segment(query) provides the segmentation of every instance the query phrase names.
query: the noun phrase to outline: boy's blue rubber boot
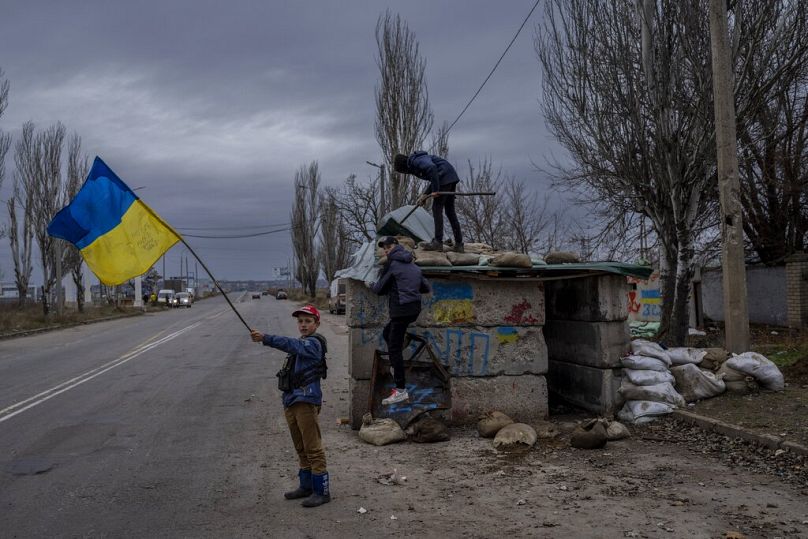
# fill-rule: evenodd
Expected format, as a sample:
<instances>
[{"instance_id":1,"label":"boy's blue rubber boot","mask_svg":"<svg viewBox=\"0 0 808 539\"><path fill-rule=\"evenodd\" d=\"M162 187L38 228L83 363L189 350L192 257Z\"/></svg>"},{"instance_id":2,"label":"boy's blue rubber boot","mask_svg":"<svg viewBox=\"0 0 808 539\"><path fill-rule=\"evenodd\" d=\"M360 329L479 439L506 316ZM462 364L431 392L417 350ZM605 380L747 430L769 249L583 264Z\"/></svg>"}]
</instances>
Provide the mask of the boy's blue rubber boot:
<instances>
[{"instance_id":1,"label":"boy's blue rubber boot","mask_svg":"<svg viewBox=\"0 0 808 539\"><path fill-rule=\"evenodd\" d=\"M285 493L284 497L289 500L294 499L305 498L311 495L313 491L312 488L312 472L308 469L300 469L298 473L299 481L299 487L295 490Z\"/></svg>"},{"instance_id":2,"label":"boy's blue rubber boot","mask_svg":"<svg viewBox=\"0 0 808 539\"><path fill-rule=\"evenodd\" d=\"M312 479L313 493L301 503L303 507L316 507L326 503L330 502L329 479L328 472L321 474L313 474Z\"/></svg>"}]
</instances>

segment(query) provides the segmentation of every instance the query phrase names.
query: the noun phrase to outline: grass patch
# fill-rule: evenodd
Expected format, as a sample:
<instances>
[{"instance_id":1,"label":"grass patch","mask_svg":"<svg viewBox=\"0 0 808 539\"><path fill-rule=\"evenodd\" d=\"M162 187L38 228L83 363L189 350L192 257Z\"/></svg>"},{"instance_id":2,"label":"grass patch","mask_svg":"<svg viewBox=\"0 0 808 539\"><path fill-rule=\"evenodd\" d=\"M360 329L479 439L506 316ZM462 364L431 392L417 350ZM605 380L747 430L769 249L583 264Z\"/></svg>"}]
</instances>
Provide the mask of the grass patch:
<instances>
[{"instance_id":1,"label":"grass patch","mask_svg":"<svg viewBox=\"0 0 808 539\"><path fill-rule=\"evenodd\" d=\"M797 346L771 345L758 348L763 348L763 350L755 350L764 355L779 367L787 367L792 365L800 360L808 357L808 343L803 343Z\"/></svg>"},{"instance_id":2,"label":"grass patch","mask_svg":"<svg viewBox=\"0 0 808 539\"><path fill-rule=\"evenodd\" d=\"M12 333L66 325L72 325L110 317L117 315L142 312L131 307L116 307L112 305L86 305L83 313L79 313L75 308L66 308L62 316L57 317L53 310L47 317L44 316L41 304L29 304L20 308L16 306L0 306L0 333Z\"/></svg>"},{"instance_id":3,"label":"grass patch","mask_svg":"<svg viewBox=\"0 0 808 539\"><path fill-rule=\"evenodd\" d=\"M307 294L301 289L288 289L287 291L289 300L307 304L312 304L320 310L328 310L328 305L327 290L323 289L318 289L316 292L316 296L313 298Z\"/></svg>"}]
</instances>

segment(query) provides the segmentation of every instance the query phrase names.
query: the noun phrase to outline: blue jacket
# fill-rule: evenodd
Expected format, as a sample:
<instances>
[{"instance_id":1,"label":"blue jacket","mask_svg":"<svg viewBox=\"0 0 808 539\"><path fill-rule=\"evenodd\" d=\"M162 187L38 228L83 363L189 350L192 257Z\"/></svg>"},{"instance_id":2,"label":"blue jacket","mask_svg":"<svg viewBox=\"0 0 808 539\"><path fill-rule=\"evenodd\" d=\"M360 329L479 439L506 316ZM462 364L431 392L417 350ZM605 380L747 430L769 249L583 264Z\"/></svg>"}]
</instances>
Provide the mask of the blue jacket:
<instances>
[{"instance_id":1,"label":"blue jacket","mask_svg":"<svg viewBox=\"0 0 808 539\"><path fill-rule=\"evenodd\" d=\"M388 296L389 315L392 317L413 315L419 313L421 308L421 293L430 293L430 286L422 274L421 268L414 264L412 255L400 245L395 245L387 256L387 262L383 268L378 280L371 288L375 294Z\"/></svg>"},{"instance_id":2,"label":"blue jacket","mask_svg":"<svg viewBox=\"0 0 808 539\"><path fill-rule=\"evenodd\" d=\"M441 191L441 187L456 183L460 181L456 171L452 165L444 159L438 156L430 155L426 152L422 151L416 151L408 157L407 165L409 173L423 180L428 180L430 184L425 194Z\"/></svg>"},{"instance_id":3,"label":"blue jacket","mask_svg":"<svg viewBox=\"0 0 808 539\"><path fill-rule=\"evenodd\" d=\"M298 373L318 365L322 360L322 348L319 340L313 337L301 338L294 338L265 334L262 341L263 345L275 348L296 356L294 373ZM322 393L320 385L320 378L316 378L314 381L303 387L283 392L283 405L286 409L297 402L305 402L317 405L322 405Z\"/></svg>"}]
</instances>

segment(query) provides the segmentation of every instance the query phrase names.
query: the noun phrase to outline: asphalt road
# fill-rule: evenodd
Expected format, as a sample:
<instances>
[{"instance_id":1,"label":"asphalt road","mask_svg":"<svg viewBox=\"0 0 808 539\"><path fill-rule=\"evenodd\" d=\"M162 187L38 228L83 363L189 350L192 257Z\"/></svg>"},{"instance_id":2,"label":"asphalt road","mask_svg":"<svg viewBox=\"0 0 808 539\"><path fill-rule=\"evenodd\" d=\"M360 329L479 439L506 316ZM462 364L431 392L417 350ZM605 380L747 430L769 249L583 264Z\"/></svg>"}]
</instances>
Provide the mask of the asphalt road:
<instances>
[{"instance_id":1,"label":"asphalt road","mask_svg":"<svg viewBox=\"0 0 808 539\"><path fill-rule=\"evenodd\" d=\"M296 465L274 380L284 354L251 342L247 330L220 297L196 303L191 309L171 310L0 342L0 537L137 537L270 536L285 507L280 493L292 484L288 473ZM249 324L263 331L295 336L297 330L290 313L293 304L266 296L254 301L247 295L235 304ZM275 473L274 459L283 464L281 473ZM321 331L331 338L327 323Z\"/></svg>"}]
</instances>

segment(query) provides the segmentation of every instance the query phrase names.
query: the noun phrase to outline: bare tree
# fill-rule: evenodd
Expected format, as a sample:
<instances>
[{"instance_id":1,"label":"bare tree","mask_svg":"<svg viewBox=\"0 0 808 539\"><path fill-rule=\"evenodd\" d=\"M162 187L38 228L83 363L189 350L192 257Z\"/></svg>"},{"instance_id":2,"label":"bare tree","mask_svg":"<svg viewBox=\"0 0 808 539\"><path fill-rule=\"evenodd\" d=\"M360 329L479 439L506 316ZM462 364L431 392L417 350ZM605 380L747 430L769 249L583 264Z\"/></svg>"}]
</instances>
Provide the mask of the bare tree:
<instances>
[{"instance_id":1,"label":"bare tree","mask_svg":"<svg viewBox=\"0 0 808 539\"><path fill-rule=\"evenodd\" d=\"M464 239L470 242L484 242L496 250L505 247L505 237L507 233L507 220L502 200L499 196L467 197L457 197L457 211L464 233ZM469 160L468 165L468 177L463 180L467 191L495 191L502 182L502 175L501 171L494 172L491 158L486 158L475 167Z\"/></svg>"},{"instance_id":2,"label":"bare tree","mask_svg":"<svg viewBox=\"0 0 808 539\"><path fill-rule=\"evenodd\" d=\"M64 201L70 201L78 192L82 184L83 179L87 176L89 169L89 160L87 155L81 155L81 139L75 132L68 141L68 151L67 172L65 188ZM76 288L76 296L77 308L79 312L84 312L84 288L83 259L79 250L73 244L65 243L62 267L69 271Z\"/></svg>"},{"instance_id":3,"label":"bare tree","mask_svg":"<svg viewBox=\"0 0 808 539\"><path fill-rule=\"evenodd\" d=\"M32 263L33 239L33 217L31 213L33 192L27 192L21 189L19 179L15 177L13 195L7 200L7 208L9 215L9 238L15 277L15 283L18 293L18 306L22 307L27 300L28 290L33 268ZM22 215L21 224L18 220L17 204L19 204Z\"/></svg>"},{"instance_id":4,"label":"bare tree","mask_svg":"<svg viewBox=\"0 0 808 539\"><path fill-rule=\"evenodd\" d=\"M430 146L431 150L430 153L437 155L445 159L447 159L449 151L449 143L448 139L449 133L449 127L448 122L444 121L438 129L432 133L432 142Z\"/></svg>"},{"instance_id":5,"label":"bare tree","mask_svg":"<svg viewBox=\"0 0 808 539\"><path fill-rule=\"evenodd\" d=\"M358 182L356 176L352 174L346 180L344 184L337 194L335 201L344 226L348 242L356 245L375 239L375 227L384 215L380 199L379 180L372 180L366 185Z\"/></svg>"},{"instance_id":6,"label":"bare tree","mask_svg":"<svg viewBox=\"0 0 808 539\"><path fill-rule=\"evenodd\" d=\"M347 265L350 253L348 233L340 212L337 200L339 195L338 189L331 187L326 187L324 191L320 196L319 206L320 214L320 231L318 255L321 262L323 274L329 283L335 278L335 273Z\"/></svg>"},{"instance_id":7,"label":"bare tree","mask_svg":"<svg viewBox=\"0 0 808 539\"><path fill-rule=\"evenodd\" d=\"M317 281L320 269L315 242L317 234L319 209L318 204L319 199L318 195L320 180L318 162L314 161L308 165L304 165L296 172L294 181L295 193L295 200L290 217L295 266L295 277L311 297L315 297Z\"/></svg>"},{"instance_id":8,"label":"bare tree","mask_svg":"<svg viewBox=\"0 0 808 539\"><path fill-rule=\"evenodd\" d=\"M11 144L11 136L0 129L0 187L1 189L5 178L5 160ZM1 119L7 107L9 90L9 81L4 78L4 74L2 69L0 69L0 117ZM0 238L3 238L6 232L4 228L0 228Z\"/></svg>"},{"instance_id":9,"label":"bare tree","mask_svg":"<svg viewBox=\"0 0 808 539\"><path fill-rule=\"evenodd\" d=\"M426 82L424 76L426 63L419 53L419 47L414 35L398 14L394 16L388 11L378 19L375 32L378 51L377 62L380 72L380 80L375 90L376 104L376 119L375 126L376 136L389 171L391 208L396 208L407 202L413 202L418 193L411 178L394 172L392 166L393 156L398 153L407 154L419 148L432 127L433 117L429 104Z\"/></svg>"},{"instance_id":10,"label":"bare tree","mask_svg":"<svg viewBox=\"0 0 808 539\"><path fill-rule=\"evenodd\" d=\"M537 248L542 242L543 237L550 227L553 217L548 209L549 201L549 195L545 195L540 202L537 192L530 193L526 185L522 182L514 178L506 178L504 185L504 194L506 202L506 248L519 252L526 253L537 252Z\"/></svg>"},{"instance_id":11,"label":"bare tree","mask_svg":"<svg viewBox=\"0 0 808 539\"><path fill-rule=\"evenodd\" d=\"M47 232L47 226L55 214L63 205L63 195L61 171L61 155L65 133L65 127L59 123L37 134L33 122L28 122L23 126L21 137L15 146L15 162L21 185L24 199L28 201L27 211L30 211L33 232L39 250L43 276L43 290L42 299L43 313L47 316L50 310L50 300L51 290L56 280L56 257L61 255L61 250L54 245L54 240Z\"/></svg>"}]
</instances>

